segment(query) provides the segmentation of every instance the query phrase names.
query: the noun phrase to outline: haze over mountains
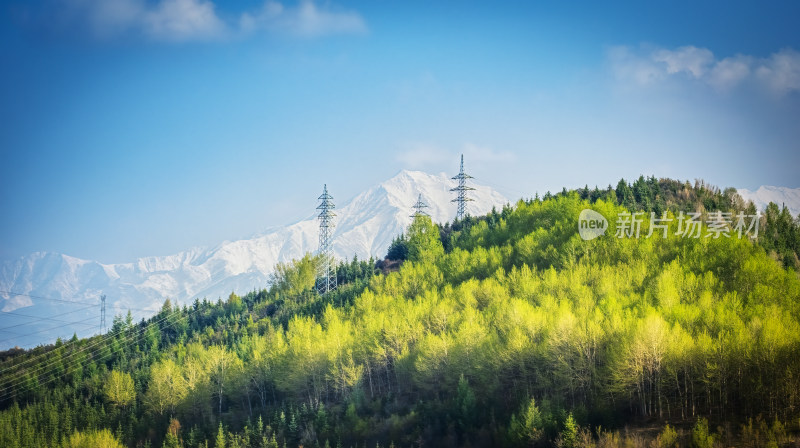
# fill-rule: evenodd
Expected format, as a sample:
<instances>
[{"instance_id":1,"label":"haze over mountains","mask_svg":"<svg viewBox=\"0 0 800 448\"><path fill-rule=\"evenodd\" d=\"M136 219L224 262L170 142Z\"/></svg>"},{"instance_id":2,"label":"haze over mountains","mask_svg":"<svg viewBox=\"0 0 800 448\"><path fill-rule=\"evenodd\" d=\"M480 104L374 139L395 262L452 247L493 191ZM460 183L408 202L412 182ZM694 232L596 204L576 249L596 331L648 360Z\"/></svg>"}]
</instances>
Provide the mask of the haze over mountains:
<instances>
[{"instance_id":1,"label":"haze over mountains","mask_svg":"<svg viewBox=\"0 0 800 448\"><path fill-rule=\"evenodd\" d=\"M124 314L131 308L135 319L148 316L158 310L166 297L183 304L204 298L212 300L227 297L232 290L240 294L266 287L270 273L278 262L285 262L315 251L318 245L318 224L315 213L307 218L287 226L270 228L248 239L224 242L214 248L194 248L173 255L141 258L131 263L107 264L75 258L64 254L40 252L0 265L0 310L4 312L2 327L18 326L0 334L0 349L15 346L28 347L54 340L57 336L70 337L75 330L80 337L99 331L99 307L80 306L51 299L97 303L101 294L107 295L108 321L114 314ZM420 194L429 207L427 211L436 222L452 221L456 210L451 190L457 183L444 174L434 175L416 171L402 171L394 177L365 191L346 203L337 202L334 186L329 186L338 206L333 250L339 259L382 257L394 237L402 233L411 221L412 207ZM472 183L476 190L470 193L473 202L468 203L468 211L474 215L485 214L494 206L500 208L508 200L491 188ZM309 211L317 206L315 198L309 198ZM25 316L46 317L51 319L35 321ZM85 320L76 326L65 324ZM26 337L17 336L38 332ZM26 294L14 295L7 292Z\"/></svg>"}]
</instances>

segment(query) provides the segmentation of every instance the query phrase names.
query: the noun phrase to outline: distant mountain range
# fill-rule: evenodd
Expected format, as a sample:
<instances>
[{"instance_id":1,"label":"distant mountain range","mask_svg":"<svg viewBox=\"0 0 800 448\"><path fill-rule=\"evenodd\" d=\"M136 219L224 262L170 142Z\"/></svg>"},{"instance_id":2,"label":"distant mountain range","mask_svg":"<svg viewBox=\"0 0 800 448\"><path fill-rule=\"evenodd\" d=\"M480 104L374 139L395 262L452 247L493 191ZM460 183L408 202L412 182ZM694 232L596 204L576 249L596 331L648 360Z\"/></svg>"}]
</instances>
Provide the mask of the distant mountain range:
<instances>
[{"instance_id":1,"label":"distant mountain range","mask_svg":"<svg viewBox=\"0 0 800 448\"><path fill-rule=\"evenodd\" d=\"M55 253L35 253L0 265L0 329L0 349L16 346L28 347L73 335L86 336L99 331L99 306L78 305L61 301L98 303L101 293L107 296L108 321L116 314L124 314L131 308L136 319L148 316L159 309L165 298L184 304L199 298L217 299L227 297L232 290L240 294L266 287L269 276L277 263L291 260L318 249L318 223L313 213L308 218L290 225L271 228L248 239L224 242L213 248L195 248L172 255L142 258L130 263L106 264ZM452 221L456 209L450 189L457 184L445 174L433 175L416 171L402 171L394 177L365 191L338 208L334 236L334 252L339 259L383 257L392 239L406 229L411 220L412 207L420 194L429 207L427 211L436 222ZM752 200L761 212L769 201L788 206L794 217L800 214L800 188L763 186L754 191L739 188L738 193L746 200ZM481 215L508 202L506 198L489 187L475 184L467 210L474 215ZM309 211L317 206L310 200Z\"/></svg>"},{"instance_id":2,"label":"distant mountain range","mask_svg":"<svg viewBox=\"0 0 800 448\"><path fill-rule=\"evenodd\" d=\"M759 211L763 212L769 202L775 202L781 209L784 204L795 218L800 214L800 188L774 187L776 186L760 186L757 190L753 191L745 189L738 189L738 193L746 200L751 200Z\"/></svg>"},{"instance_id":3,"label":"distant mountain range","mask_svg":"<svg viewBox=\"0 0 800 448\"><path fill-rule=\"evenodd\" d=\"M10 329L0 333L0 349L16 346L28 347L77 333L82 337L98 332L99 306L86 308L57 300L98 303L101 293L107 296L108 321L114 314L125 314L128 309L135 309L134 318L146 317L159 309L165 298L182 303L192 302L196 298L226 298L232 290L240 294L266 287L269 276L278 262L285 262L315 251L318 245L318 223L314 215L289 226L271 228L248 239L226 242L212 248L196 248L168 256L141 258L131 263L105 264L56 253L35 253L17 260L0 264L0 327ZM411 221L412 207L420 194L429 207L427 211L436 222L451 221L455 215L456 209L450 189L457 185L445 174L433 175L416 171L402 171L394 177L360 194L338 208L334 236L334 252L339 259L383 257L392 239L404 231ZM474 215L486 214L494 206L499 208L508 201L505 197L488 187L475 184L467 210ZM47 317L51 319L34 321L26 316ZM317 205L309 200L309 209L313 210ZM83 320L74 326L66 323ZM26 294L14 295L7 292Z\"/></svg>"}]
</instances>

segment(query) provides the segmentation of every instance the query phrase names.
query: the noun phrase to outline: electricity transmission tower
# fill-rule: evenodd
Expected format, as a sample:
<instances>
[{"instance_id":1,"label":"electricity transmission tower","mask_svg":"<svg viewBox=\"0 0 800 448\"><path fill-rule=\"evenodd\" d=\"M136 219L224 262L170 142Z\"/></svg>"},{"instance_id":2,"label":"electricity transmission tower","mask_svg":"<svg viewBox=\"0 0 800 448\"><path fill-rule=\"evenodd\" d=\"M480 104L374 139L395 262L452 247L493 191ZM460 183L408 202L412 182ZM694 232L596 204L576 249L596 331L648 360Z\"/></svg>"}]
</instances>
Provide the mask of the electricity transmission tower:
<instances>
[{"instance_id":1,"label":"electricity transmission tower","mask_svg":"<svg viewBox=\"0 0 800 448\"><path fill-rule=\"evenodd\" d=\"M461 155L460 170L459 174L453 177L454 180L458 180L458 186L449 190L457 192L457 197L450 202L457 202L457 213L456 218L460 220L463 219L466 213L466 202L472 201L472 199L467 197L467 192L475 189L467 186L466 183L467 179L471 179L472 177L464 172L464 160L463 155Z\"/></svg>"},{"instance_id":2,"label":"electricity transmission tower","mask_svg":"<svg viewBox=\"0 0 800 448\"><path fill-rule=\"evenodd\" d=\"M423 209L430 207L425 203L423 202L421 193L420 195L419 193L418 201L413 205L413 207L415 211L413 215L410 217L415 218L419 216L428 216L428 215Z\"/></svg>"},{"instance_id":3,"label":"electricity transmission tower","mask_svg":"<svg viewBox=\"0 0 800 448\"><path fill-rule=\"evenodd\" d=\"M335 207L332 196L328 194L327 185L324 185L323 194L318 198L321 202L317 209L320 210L318 217L320 223L319 236L319 265L316 283L316 287L319 294L323 294L336 288L337 284L335 265L332 246L332 234L334 226L333 219L336 215L332 212Z\"/></svg>"},{"instance_id":4,"label":"electricity transmission tower","mask_svg":"<svg viewBox=\"0 0 800 448\"><path fill-rule=\"evenodd\" d=\"M101 300L101 330L104 334L105 333L106 327L106 295L102 294L100 298Z\"/></svg>"}]
</instances>

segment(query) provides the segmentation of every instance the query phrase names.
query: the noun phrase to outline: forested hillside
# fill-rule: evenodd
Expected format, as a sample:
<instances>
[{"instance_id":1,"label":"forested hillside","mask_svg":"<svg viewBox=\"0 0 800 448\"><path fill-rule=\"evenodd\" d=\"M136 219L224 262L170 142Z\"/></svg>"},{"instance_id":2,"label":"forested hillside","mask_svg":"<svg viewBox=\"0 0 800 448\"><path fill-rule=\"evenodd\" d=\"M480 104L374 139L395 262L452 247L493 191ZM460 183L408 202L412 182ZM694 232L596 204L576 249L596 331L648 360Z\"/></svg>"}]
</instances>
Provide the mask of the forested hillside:
<instances>
[{"instance_id":1,"label":"forested hillside","mask_svg":"<svg viewBox=\"0 0 800 448\"><path fill-rule=\"evenodd\" d=\"M313 290L316 259L310 255L277 268L268 290L232 293L226 302L195 301L192 306L178 307L166 300L160 314L139 323L117 316L109 334L0 355L0 447L87 446L218 447L411 446L778 446L797 443L800 430L800 286L797 257L800 232L797 219L771 205L760 222L759 238L703 234L697 238L678 235L679 212L755 212L732 191L674 181L641 178L631 185L622 180L615 188L568 191L520 201L488 215L438 226L422 215L393 243L388 260L343 262L338 269L340 288L321 297ZM578 234L578 215L588 207L609 219L606 235L585 242ZM616 238L618 215L644 210L641 237ZM669 218L668 228L646 237L652 212Z\"/></svg>"}]
</instances>

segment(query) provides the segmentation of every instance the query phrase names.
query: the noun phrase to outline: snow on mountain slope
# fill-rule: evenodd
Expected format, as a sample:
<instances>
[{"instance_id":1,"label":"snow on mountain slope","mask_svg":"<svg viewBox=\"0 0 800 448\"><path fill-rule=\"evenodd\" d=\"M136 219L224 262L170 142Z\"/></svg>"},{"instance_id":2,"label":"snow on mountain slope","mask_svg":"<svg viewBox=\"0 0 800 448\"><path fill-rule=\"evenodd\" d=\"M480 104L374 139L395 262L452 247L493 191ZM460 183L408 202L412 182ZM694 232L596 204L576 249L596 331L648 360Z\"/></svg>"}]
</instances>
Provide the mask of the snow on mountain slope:
<instances>
[{"instance_id":1,"label":"snow on mountain slope","mask_svg":"<svg viewBox=\"0 0 800 448\"><path fill-rule=\"evenodd\" d=\"M132 263L104 264L53 253L35 253L15 261L0 264L0 311L52 317L69 312L71 316L62 318L71 322L86 318L82 326L53 328L59 325L54 322L28 325L23 317L0 312L0 327L23 324L15 329L22 334L54 328L26 338L19 338L12 332L0 333L0 349L16 345L29 346L54 340L56 336L70 336L76 330L80 336L96 333L99 322L99 306L75 313L77 306L46 300L42 298L98 303L100 294L107 294L108 315L124 314L128 308L156 311L167 297L180 303L189 303L196 298L223 299L232 291L242 294L266 287L269 276L278 262L285 262L315 251L318 245L318 221L313 216L294 224L270 229L251 238L223 243L211 249L195 248L169 256L141 258ZM450 221L455 216L456 206L450 200L455 196L449 190L457 184L445 174L434 175L413 171L402 171L394 177L358 195L335 211L334 252L339 259L383 257L392 239L404 231L411 222L412 206L420 194L429 207L427 211L436 222ZM468 203L468 211L474 215L486 214L493 206L501 207L508 200L490 188L472 183L476 190L469 195L474 201ZM146 317L149 312L139 311L134 313L135 318ZM41 298L7 294L8 290ZM318 205L310 199L309 211Z\"/></svg>"},{"instance_id":2,"label":"snow on mountain slope","mask_svg":"<svg viewBox=\"0 0 800 448\"><path fill-rule=\"evenodd\" d=\"M744 189L738 189L738 193L746 200L752 200L758 210L762 213L769 202L775 202L781 209L785 203L793 217L800 215L800 188L774 187L776 186L761 186L755 191Z\"/></svg>"}]
</instances>

